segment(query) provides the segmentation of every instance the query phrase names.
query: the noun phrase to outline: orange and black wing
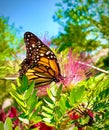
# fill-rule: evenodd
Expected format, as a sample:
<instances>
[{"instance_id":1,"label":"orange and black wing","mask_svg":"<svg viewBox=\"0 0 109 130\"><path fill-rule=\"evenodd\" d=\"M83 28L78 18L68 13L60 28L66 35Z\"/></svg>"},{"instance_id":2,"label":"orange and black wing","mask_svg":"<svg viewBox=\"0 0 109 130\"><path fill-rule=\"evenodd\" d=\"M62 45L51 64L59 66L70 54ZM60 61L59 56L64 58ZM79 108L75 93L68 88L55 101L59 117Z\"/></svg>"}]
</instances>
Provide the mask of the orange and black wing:
<instances>
[{"instance_id":1,"label":"orange and black wing","mask_svg":"<svg viewBox=\"0 0 109 130\"><path fill-rule=\"evenodd\" d=\"M59 65L57 59L55 55L48 46L47 46L36 36L32 33L30 32L26 32L24 35L24 39L26 46L26 57L22 63L21 66L20 72L20 76L25 75L23 74L27 75L28 79L30 80L34 80L36 85L37 86L41 86L49 84L53 81L57 82L59 81L59 77L61 77Z\"/></svg>"}]
</instances>

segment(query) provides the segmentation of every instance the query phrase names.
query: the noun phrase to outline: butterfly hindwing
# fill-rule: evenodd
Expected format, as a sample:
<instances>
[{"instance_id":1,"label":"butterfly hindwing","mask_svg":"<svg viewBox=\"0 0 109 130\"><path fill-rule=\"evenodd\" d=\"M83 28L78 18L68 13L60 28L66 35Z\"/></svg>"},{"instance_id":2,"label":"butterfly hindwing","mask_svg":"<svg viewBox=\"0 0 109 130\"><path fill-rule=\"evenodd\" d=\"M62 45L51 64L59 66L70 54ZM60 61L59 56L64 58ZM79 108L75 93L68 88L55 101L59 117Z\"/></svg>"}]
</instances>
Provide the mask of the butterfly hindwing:
<instances>
[{"instance_id":1,"label":"butterfly hindwing","mask_svg":"<svg viewBox=\"0 0 109 130\"><path fill-rule=\"evenodd\" d=\"M27 75L28 79L30 80L34 80L36 84L36 86L41 86L51 83L53 81L59 81L58 79L61 74L60 75L60 70L59 65L57 59L55 55L48 46L47 46L36 36L32 33L30 32L26 32L24 35L24 39L26 46L26 57L23 62L22 61L20 72L19 70L21 77L23 74Z\"/></svg>"}]
</instances>

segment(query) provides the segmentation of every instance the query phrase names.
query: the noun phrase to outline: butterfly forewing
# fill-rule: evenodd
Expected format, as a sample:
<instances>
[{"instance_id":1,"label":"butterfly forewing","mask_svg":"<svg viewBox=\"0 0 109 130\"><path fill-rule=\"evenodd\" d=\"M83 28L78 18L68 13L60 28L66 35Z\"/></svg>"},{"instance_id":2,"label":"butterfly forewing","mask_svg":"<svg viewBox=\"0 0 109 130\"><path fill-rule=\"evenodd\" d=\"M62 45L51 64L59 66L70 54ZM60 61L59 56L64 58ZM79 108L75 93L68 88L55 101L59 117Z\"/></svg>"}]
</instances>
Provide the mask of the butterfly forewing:
<instances>
[{"instance_id":1,"label":"butterfly forewing","mask_svg":"<svg viewBox=\"0 0 109 130\"><path fill-rule=\"evenodd\" d=\"M54 53L50 50L51 49L47 47L38 37L33 34L29 32L26 32L24 35L24 40L26 45L26 49L27 53L26 52L26 57L34 60L37 59L35 60L39 59L39 57L45 56L53 58L51 57L55 57Z\"/></svg>"},{"instance_id":2,"label":"butterfly forewing","mask_svg":"<svg viewBox=\"0 0 109 130\"><path fill-rule=\"evenodd\" d=\"M21 77L23 74L27 75L28 79L30 80L34 80L36 84L36 86L39 86L49 84L53 81L59 81L58 77L59 78L61 76L60 71L59 65L55 55L48 46L47 46L36 36L32 33L30 32L26 32L24 35L24 39L26 46L26 57L24 61L22 62L20 72L19 70Z\"/></svg>"}]
</instances>

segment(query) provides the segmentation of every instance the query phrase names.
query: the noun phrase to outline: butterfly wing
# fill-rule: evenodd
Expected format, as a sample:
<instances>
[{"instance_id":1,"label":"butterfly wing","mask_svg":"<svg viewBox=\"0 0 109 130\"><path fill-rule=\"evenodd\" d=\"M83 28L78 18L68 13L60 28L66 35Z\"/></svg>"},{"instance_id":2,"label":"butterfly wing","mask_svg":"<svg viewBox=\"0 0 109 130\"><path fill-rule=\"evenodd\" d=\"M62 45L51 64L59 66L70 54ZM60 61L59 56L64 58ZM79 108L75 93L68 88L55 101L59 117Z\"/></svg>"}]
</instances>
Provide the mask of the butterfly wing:
<instances>
[{"instance_id":1,"label":"butterfly wing","mask_svg":"<svg viewBox=\"0 0 109 130\"><path fill-rule=\"evenodd\" d=\"M21 77L23 74L27 75L27 76L29 80L34 80L37 87L38 86L42 86L51 83L53 81L54 81L58 82L59 80L58 78L61 76L60 71L59 65L57 59L55 55L51 50L51 49L44 44L39 38L32 33L30 32L26 32L24 35L24 39L26 46L26 57L23 62L22 61L20 72L19 70Z\"/></svg>"}]
</instances>

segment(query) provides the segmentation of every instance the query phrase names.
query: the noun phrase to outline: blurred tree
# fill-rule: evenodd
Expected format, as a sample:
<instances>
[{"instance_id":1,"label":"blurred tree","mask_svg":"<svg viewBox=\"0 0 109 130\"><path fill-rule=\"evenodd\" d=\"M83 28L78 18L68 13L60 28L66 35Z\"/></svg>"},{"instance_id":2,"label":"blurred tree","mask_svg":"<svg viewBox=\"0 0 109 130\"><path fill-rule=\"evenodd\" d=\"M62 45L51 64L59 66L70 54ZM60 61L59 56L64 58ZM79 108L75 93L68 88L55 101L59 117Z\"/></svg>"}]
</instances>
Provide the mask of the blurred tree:
<instances>
[{"instance_id":1,"label":"blurred tree","mask_svg":"<svg viewBox=\"0 0 109 130\"><path fill-rule=\"evenodd\" d=\"M0 73L1 71L0 76L0 78L2 78L6 76L7 75L15 73L14 74L17 72L18 68L18 59L20 59L16 57L18 57L18 54L21 50L20 51L21 47L20 49L21 45L21 41L22 39L17 35L20 33L21 29L19 28L20 29L15 28L15 25L14 24L10 25L9 24L9 18L1 17L0 18Z\"/></svg>"},{"instance_id":2,"label":"blurred tree","mask_svg":"<svg viewBox=\"0 0 109 130\"><path fill-rule=\"evenodd\" d=\"M61 51L65 49L66 47L76 49L81 52L82 51L86 51L91 52L89 51L95 50L99 47L101 47L103 48L108 46L102 41L105 39L107 43L108 39L109 33L109 25L108 6L109 4L107 0L100 0L102 1L95 0L91 1L91 0L88 1L84 0L62 0L62 1L56 4L56 5L58 8L53 17L54 21L59 22L57 23L61 26L60 31L58 37L53 39L53 43L59 46L59 50L57 51Z\"/></svg>"},{"instance_id":3,"label":"blurred tree","mask_svg":"<svg viewBox=\"0 0 109 130\"><path fill-rule=\"evenodd\" d=\"M10 82L12 82L12 79L8 78L7 77L14 74L17 74L18 71L20 58L19 53L21 53L22 49L21 46L22 48L22 43L23 43L21 38L20 36L21 28L16 29L14 24L10 25L9 24L9 18L4 17L0 17L0 104L2 103L5 98L9 97L10 86Z\"/></svg>"}]
</instances>

